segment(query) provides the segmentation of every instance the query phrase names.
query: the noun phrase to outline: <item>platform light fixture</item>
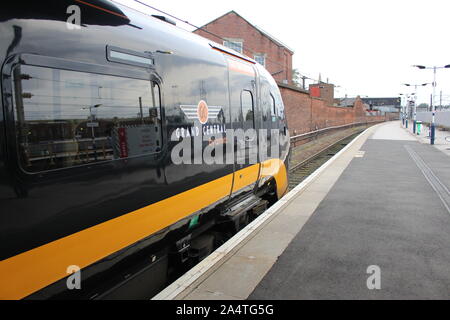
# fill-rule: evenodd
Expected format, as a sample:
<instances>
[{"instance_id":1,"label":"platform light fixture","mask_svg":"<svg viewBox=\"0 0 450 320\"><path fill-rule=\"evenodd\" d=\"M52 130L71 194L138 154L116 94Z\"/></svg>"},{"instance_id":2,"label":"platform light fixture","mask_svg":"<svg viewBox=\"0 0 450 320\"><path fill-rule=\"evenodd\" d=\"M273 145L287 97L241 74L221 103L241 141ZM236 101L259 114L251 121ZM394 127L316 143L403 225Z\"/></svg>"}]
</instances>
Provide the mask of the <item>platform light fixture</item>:
<instances>
[{"instance_id":1,"label":"platform light fixture","mask_svg":"<svg viewBox=\"0 0 450 320\"><path fill-rule=\"evenodd\" d=\"M416 117L417 111L416 106L417 94L417 87L424 86L425 86L432 83L413 84L405 83L403 85L410 87L414 87L414 93L411 95L414 95L414 99L413 114L413 133L416 133L416 122L417 124Z\"/></svg>"},{"instance_id":2,"label":"platform light fixture","mask_svg":"<svg viewBox=\"0 0 450 320\"><path fill-rule=\"evenodd\" d=\"M413 65L413 67L416 67L420 69L432 69L433 71L433 82L432 84L433 88L433 92L431 101L432 119L430 127L430 144L434 146L435 136L435 111L436 113L434 99L435 98L436 80L436 73L437 69L439 69L450 68L450 64L443 66L438 66L428 67L421 65Z\"/></svg>"}]
</instances>

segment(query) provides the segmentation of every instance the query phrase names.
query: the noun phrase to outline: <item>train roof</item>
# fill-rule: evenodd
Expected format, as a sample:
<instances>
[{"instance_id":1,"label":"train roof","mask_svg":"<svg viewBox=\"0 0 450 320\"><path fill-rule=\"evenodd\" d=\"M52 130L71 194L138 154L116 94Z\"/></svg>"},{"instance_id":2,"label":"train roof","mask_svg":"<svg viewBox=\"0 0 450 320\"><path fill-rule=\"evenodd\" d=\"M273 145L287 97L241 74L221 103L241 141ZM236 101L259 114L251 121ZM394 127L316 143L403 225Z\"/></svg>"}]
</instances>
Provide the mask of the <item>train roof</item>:
<instances>
[{"instance_id":1,"label":"train roof","mask_svg":"<svg viewBox=\"0 0 450 320\"><path fill-rule=\"evenodd\" d=\"M225 64L223 52L255 64L254 60L223 46L157 18L116 2L104 0L55 0L49 1L49 5L45 6L38 2L30 2L22 0L18 0L9 4L7 10L3 10L0 14L0 52L3 56L3 60L8 56L15 53L28 53L70 59L90 63L105 64L105 45L114 46L139 52L164 53L170 53L186 56L192 59L208 60L214 63ZM69 7L75 4L81 9L81 29L70 29L67 24L70 14ZM22 9L27 5L27 10Z\"/></svg>"}]
</instances>

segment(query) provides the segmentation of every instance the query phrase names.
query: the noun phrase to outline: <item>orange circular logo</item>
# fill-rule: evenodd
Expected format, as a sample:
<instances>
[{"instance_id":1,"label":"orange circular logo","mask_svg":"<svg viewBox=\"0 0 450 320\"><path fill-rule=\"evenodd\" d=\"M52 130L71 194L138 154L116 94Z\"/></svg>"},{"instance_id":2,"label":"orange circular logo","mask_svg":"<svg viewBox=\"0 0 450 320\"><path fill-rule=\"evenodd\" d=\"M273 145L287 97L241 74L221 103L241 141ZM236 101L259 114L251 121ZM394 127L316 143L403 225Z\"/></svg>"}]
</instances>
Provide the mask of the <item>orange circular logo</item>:
<instances>
[{"instance_id":1,"label":"orange circular logo","mask_svg":"<svg viewBox=\"0 0 450 320\"><path fill-rule=\"evenodd\" d=\"M199 120L201 124L205 124L208 120L209 114L208 107L205 101L201 100L198 104L197 112Z\"/></svg>"}]
</instances>

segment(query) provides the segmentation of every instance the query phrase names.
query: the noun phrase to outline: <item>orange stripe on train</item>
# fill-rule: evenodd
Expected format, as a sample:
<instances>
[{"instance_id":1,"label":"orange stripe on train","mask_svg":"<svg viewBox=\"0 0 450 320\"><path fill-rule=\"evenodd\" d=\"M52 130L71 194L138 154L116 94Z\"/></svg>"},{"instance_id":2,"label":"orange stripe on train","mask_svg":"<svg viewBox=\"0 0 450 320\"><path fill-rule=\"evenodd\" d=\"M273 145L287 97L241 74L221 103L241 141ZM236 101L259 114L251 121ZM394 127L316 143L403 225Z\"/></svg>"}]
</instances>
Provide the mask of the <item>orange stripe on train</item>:
<instances>
[{"instance_id":1,"label":"orange stripe on train","mask_svg":"<svg viewBox=\"0 0 450 320\"><path fill-rule=\"evenodd\" d=\"M124 215L73 234L4 260L0 262L0 299L21 299L69 275L66 272L68 266L75 265L84 268L126 247L159 231L229 195L234 175L230 174L223 177ZM261 164L261 176L273 176L277 182L277 192L280 196L285 192L287 185L287 178L286 169L283 162L278 159L271 159ZM237 176L243 173L244 180L236 184L236 190L256 181L257 177L255 173L259 171L259 163L233 173ZM247 179L250 175L252 179Z\"/></svg>"}]
</instances>

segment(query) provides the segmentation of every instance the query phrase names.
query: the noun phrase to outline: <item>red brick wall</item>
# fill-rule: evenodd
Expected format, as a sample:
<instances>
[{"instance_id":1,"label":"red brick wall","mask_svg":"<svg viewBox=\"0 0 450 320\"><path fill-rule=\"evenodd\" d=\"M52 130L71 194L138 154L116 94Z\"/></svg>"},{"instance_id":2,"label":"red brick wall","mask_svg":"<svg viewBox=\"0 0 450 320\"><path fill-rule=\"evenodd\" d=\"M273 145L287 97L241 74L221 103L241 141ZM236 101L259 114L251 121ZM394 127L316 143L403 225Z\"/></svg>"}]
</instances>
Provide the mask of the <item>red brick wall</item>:
<instances>
[{"instance_id":1,"label":"red brick wall","mask_svg":"<svg viewBox=\"0 0 450 320\"><path fill-rule=\"evenodd\" d=\"M290 84L292 81L292 53L284 47L281 47L263 34L233 11L206 25L203 28L223 38L242 39L244 47L244 54L254 59L254 53L266 53L265 66L271 74L278 73L273 76L278 81L282 81L286 79ZM198 29L194 33L216 42L223 44L223 40L202 30Z\"/></svg>"},{"instance_id":2,"label":"red brick wall","mask_svg":"<svg viewBox=\"0 0 450 320\"><path fill-rule=\"evenodd\" d=\"M335 85L326 83L320 82L322 83L311 84L309 87L310 94L314 96L322 98L325 101L330 105L333 105L334 99L334 86ZM312 93L315 89L316 93L315 94ZM319 94L317 94L318 91Z\"/></svg>"},{"instance_id":3,"label":"red brick wall","mask_svg":"<svg viewBox=\"0 0 450 320\"><path fill-rule=\"evenodd\" d=\"M311 97L307 91L303 91L292 87L279 84L280 89L285 107L285 111L291 136L323 128L348 124L358 122L383 121L389 117L383 116L367 116L361 99L357 99L353 107L335 107L331 106L323 99Z\"/></svg>"}]
</instances>

